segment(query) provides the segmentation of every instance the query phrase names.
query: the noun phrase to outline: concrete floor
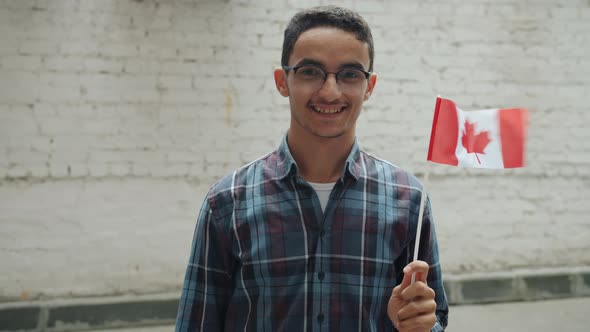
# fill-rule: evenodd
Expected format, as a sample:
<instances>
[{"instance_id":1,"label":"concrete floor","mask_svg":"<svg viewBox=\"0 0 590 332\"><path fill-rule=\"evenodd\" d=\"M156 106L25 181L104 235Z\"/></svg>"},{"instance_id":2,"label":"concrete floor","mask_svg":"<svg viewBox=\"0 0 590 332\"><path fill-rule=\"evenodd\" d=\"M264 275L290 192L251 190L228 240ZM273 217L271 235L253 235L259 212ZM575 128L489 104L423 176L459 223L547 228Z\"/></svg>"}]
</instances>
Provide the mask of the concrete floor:
<instances>
[{"instance_id":1,"label":"concrete floor","mask_svg":"<svg viewBox=\"0 0 590 332\"><path fill-rule=\"evenodd\" d=\"M550 332L558 331L563 332L582 332L590 330L590 297L578 298L533 302L522 302L481 305L468 305L451 307L449 318L450 323L446 331L452 332L470 332L474 331L483 332L519 332L523 331ZM103 332L165 332L174 331L174 326L168 326L133 328L133 329L99 330Z\"/></svg>"}]
</instances>

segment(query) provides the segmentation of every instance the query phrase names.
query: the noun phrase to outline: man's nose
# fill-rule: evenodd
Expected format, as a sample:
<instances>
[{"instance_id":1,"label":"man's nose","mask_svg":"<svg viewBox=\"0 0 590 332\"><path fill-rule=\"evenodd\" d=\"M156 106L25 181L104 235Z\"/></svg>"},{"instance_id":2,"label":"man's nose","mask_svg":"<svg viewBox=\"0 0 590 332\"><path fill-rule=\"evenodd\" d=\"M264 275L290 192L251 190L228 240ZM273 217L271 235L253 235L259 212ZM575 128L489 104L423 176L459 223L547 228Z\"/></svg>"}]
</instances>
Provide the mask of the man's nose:
<instances>
[{"instance_id":1,"label":"man's nose","mask_svg":"<svg viewBox=\"0 0 590 332\"><path fill-rule=\"evenodd\" d=\"M323 84L317 94L328 101L334 100L340 97L342 93L338 84L335 73L328 73L325 80Z\"/></svg>"}]
</instances>

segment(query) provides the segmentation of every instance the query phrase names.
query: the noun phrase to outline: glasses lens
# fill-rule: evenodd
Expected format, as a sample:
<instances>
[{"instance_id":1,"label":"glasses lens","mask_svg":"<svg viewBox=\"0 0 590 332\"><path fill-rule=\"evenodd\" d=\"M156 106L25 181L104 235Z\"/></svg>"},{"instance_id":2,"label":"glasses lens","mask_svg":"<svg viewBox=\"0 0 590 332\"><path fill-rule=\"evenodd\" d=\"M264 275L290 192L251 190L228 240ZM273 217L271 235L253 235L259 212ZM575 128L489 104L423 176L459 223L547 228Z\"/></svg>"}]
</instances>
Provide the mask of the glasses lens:
<instances>
[{"instance_id":1,"label":"glasses lens","mask_svg":"<svg viewBox=\"0 0 590 332\"><path fill-rule=\"evenodd\" d=\"M338 81L345 84L357 84L363 82L365 78L365 74L361 71L356 69L350 68L345 68L338 72Z\"/></svg>"},{"instance_id":2,"label":"glasses lens","mask_svg":"<svg viewBox=\"0 0 590 332\"><path fill-rule=\"evenodd\" d=\"M315 82L313 81L323 81L325 76L325 72L320 68L315 66L304 66L300 67L296 70L295 75L298 80Z\"/></svg>"}]
</instances>

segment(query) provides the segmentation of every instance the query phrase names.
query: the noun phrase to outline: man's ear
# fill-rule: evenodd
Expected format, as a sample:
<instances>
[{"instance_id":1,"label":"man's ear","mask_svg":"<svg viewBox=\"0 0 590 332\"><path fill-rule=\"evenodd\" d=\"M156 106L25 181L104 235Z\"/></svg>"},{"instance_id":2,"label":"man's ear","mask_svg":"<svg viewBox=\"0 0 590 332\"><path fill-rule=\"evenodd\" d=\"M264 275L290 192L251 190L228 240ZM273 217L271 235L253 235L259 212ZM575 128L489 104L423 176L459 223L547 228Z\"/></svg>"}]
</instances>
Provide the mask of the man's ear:
<instances>
[{"instance_id":1,"label":"man's ear","mask_svg":"<svg viewBox=\"0 0 590 332\"><path fill-rule=\"evenodd\" d=\"M377 75L376 73L372 73L369 77L368 80L368 84L367 89L364 96L364 101L367 101L371 95L376 84L377 80Z\"/></svg>"},{"instance_id":2,"label":"man's ear","mask_svg":"<svg viewBox=\"0 0 590 332\"><path fill-rule=\"evenodd\" d=\"M289 92L287 84L287 74L285 70L281 68L276 68L274 71L274 78L276 87L279 92L283 97L287 97L289 96Z\"/></svg>"}]
</instances>

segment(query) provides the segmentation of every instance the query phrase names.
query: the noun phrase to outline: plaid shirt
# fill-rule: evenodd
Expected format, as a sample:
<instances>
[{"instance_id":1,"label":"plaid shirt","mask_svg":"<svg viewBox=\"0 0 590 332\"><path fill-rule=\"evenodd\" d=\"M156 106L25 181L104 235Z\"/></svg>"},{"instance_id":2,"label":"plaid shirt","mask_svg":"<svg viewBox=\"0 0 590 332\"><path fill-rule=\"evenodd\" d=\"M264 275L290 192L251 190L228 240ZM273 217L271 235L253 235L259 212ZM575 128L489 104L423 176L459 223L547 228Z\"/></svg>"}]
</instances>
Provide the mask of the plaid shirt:
<instances>
[{"instance_id":1,"label":"plaid shirt","mask_svg":"<svg viewBox=\"0 0 590 332\"><path fill-rule=\"evenodd\" d=\"M341 177L334 187L324 213L314 189L298 175L297 166L289 151L285 135L279 149L241 168L214 184L203 202L196 228L178 312L176 331L390 331L395 330L387 314L387 305L394 286L400 283L403 276L402 270L412 259L420 200L421 186L417 179L399 168L361 151L355 141ZM429 203L427 199L420 244L420 259L429 263L428 285L436 291L437 321L433 331L442 331L447 324L448 305L443 287L436 237Z\"/></svg>"}]
</instances>

